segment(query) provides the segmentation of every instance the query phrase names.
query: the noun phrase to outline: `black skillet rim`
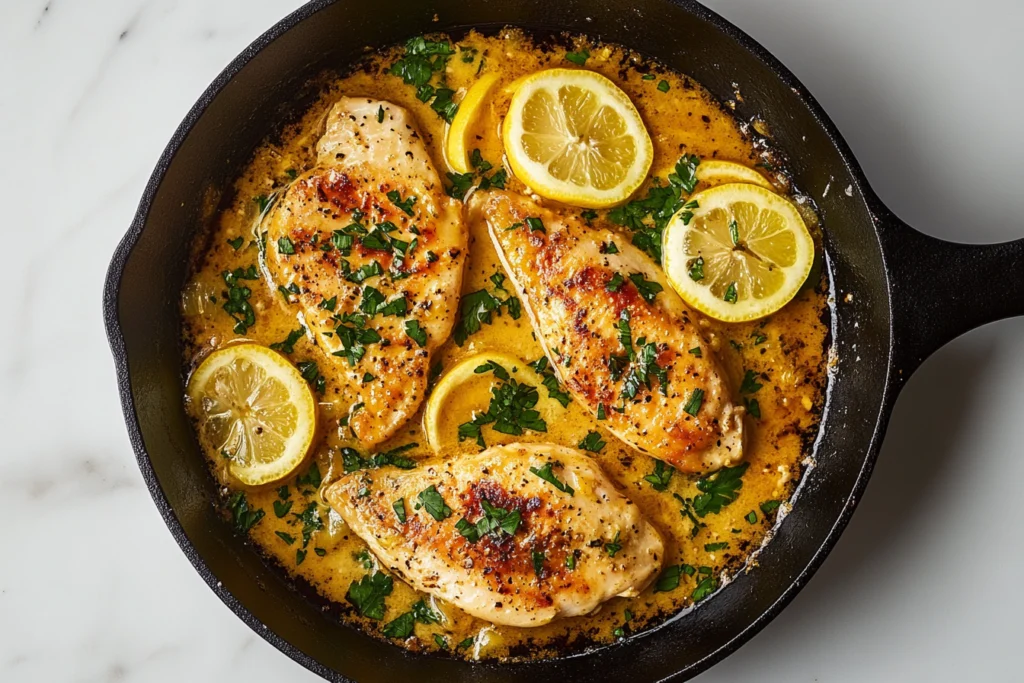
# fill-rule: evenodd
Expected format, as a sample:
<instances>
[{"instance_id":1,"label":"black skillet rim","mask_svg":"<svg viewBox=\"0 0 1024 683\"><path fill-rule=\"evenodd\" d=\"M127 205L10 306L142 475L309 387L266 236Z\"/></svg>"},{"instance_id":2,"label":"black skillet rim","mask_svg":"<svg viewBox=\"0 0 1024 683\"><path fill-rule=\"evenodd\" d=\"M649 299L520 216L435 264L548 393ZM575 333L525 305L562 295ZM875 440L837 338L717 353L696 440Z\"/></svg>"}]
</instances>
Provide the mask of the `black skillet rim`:
<instances>
[{"instance_id":1,"label":"black skillet rim","mask_svg":"<svg viewBox=\"0 0 1024 683\"><path fill-rule=\"evenodd\" d=\"M104 283L103 318L115 365L120 399L128 433L140 470L155 504L176 542L204 581L230 610L262 638L305 668L327 680L347 683L351 680L298 649L259 620L221 584L191 543L163 491L147 453L136 413L129 375L127 354L118 316L119 292L126 264L143 230L154 199L176 153L206 109L238 72L269 44L298 24L339 0L313 0L285 17L252 42L221 71L188 112L161 154L146 186L131 225L115 250ZM776 617L808 582L834 547L860 501L879 454L881 442L898 389L893 380L892 316L894 312L890 306L889 315L890 339L887 378L873 433L854 487L834 525L809 562L775 602L741 632L712 653L680 670L666 680L696 676L731 654L748 641ZM710 23L766 65L803 103L834 146L866 203L878 229L879 216L887 216L888 210L874 194L852 152L834 124L815 99L789 69L750 36L713 11L693 0L668 0Z\"/></svg>"}]
</instances>

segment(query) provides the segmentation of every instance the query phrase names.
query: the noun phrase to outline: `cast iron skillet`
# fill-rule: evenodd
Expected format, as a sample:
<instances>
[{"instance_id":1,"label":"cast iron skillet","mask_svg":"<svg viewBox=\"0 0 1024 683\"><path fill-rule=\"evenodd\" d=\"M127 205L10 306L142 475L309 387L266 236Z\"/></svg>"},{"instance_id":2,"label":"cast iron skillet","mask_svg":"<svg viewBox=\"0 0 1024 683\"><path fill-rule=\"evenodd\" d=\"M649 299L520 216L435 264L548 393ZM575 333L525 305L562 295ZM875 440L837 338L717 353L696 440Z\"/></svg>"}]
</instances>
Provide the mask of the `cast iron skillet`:
<instances>
[{"instance_id":1,"label":"cast iron skillet","mask_svg":"<svg viewBox=\"0 0 1024 683\"><path fill-rule=\"evenodd\" d=\"M128 431L147 485L173 536L210 587L252 629L301 664L331 681L437 680L502 682L520 680L576 681L610 679L641 681L690 678L732 652L769 622L811 577L843 531L868 481L895 398L911 372L933 351L959 334L990 321L1024 313L1024 241L985 246L967 246L937 241L906 226L878 200L834 125L795 77L754 40L692 0L634 0L629 4L597 0L377 0L373 2L319 0L301 8L267 32L235 59L206 91L177 130L154 170L131 228L114 255L104 289L104 317L115 361ZM656 629L584 655L524 664L471 664L438 656L412 655L345 626L267 566L215 512L213 486L183 410L177 301L185 276L188 242L200 224L205 191L229 187L259 141L309 100L308 79L326 68L342 70L362 55L364 46L382 47L431 30L459 35L472 26L491 31L509 23L543 35L565 29L632 47L698 80L722 101L730 99L736 82L744 95L736 111L742 121L758 114L770 123L776 145L786 152L797 186L817 200L824 225L828 273L835 293L834 340L839 360L831 379L813 467L806 476L797 504L760 557L756 569L737 578L712 599Z\"/></svg>"}]
</instances>

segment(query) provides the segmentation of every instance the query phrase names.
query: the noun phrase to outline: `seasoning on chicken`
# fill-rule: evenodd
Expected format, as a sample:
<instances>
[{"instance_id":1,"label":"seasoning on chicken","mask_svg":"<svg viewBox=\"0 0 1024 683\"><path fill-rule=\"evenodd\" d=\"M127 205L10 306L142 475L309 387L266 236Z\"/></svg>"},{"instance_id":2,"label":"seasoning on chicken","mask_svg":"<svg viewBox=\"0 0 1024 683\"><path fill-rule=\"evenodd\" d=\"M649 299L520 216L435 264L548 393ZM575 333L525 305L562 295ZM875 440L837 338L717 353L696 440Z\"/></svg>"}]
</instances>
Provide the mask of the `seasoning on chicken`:
<instances>
[{"instance_id":1,"label":"seasoning on chicken","mask_svg":"<svg viewBox=\"0 0 1024 683\"><path fill-rule=\"evenodd\" d=\"M427 462L412 470L389 468L349 473L326 490L325 498L384 565L416 588L448 601L471 614L495 624L524 627L544 625L555 618L587 614L614 596L634 597L648 585L661 567L664 549L660 535L631 501L616 489L594 460L576 450L550 444L516 444L493 447L477 454Z\"/></svg>"},{"instance_id":2,"label":"seasoning on chicken","mask_svg":"<svg viewBox=\"0 0 1024 683\"><path fill-rule=\"evenodd\" d=\"M588 227L577 213L558 213L516 193L493 191L474 195L470 203L470 222L483 221L532 322L537 337L560 380L572 394L623 441L686 472L708 471L738 462L743 457L743 407L732 404L727 379L698 329L692 313L668 285L660 269L618 232Z\"/></svg>"},{"instance_id":3,"label":"seasoning on chicken","mask_svg":"<svg viewBox=\"0 0 1024 683\"><path fill-rule=\"evenodd\" d=\"M267 216L263 225L267 231L266 262L273 279L301 309L302 320L334 363L322 371L342 387L351 407L349 426L360 441L370 446L388 438L417 410L426 393L431 355L448 336L455 320L468 238L461 217L461 203L447 196L409 112L384 100L340 98L327 117L326 130L317 145L317 167L297 177Z\"/></svg>"}]
</instances>

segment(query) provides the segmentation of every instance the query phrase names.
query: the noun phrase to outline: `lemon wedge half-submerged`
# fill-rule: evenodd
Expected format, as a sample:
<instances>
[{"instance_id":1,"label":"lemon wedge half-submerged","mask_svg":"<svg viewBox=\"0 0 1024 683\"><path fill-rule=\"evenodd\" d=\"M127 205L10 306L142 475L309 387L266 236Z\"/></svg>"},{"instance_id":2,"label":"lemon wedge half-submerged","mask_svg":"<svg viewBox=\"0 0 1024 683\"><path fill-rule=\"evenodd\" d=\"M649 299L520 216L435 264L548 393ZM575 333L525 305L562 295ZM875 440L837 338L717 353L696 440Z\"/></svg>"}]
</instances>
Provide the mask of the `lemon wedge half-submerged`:
<instances>
[{"instance_id":1,"label":"lemon wedge half-submerged","mask_svg":"<svg viewBox=\"0 0 1024 683\"><path fill-rule=\"evenodd\" d=\"M451 168L459 173L466 173L472 170L470 159L470 148L473 135L474 125L479 118L483 107L491 90L498 81L498 74L485 74L470 87L459 104L458 110L447 131L444 146L446 160Z\"/></svg>"},{"instance_id":2,"label":"lemon wedge half-submerged","mask_svg":"<svg viewBox=\"0 0 1024 683\"><path fill-rule=\"evenodd\" d=\"M696 178L702 184L704 189L724 184L737 183L744 183L756 185L770 191L774 190L773 185L760 173L754 169L735 162L720 160L709 159L702 160L696 169Z\"/></svg>"},{"instance_id":3,"label":"lemon wedge half-submerged","mask_svg":"<svg viewBox=\"0 0 1024 683\"><path fill-rule=\"evenodd\" d=\"M495 375L487 370L489 363L501 366L510 378L521 384L528 384L538 388L539 400L535 408L545 420L549 422L558 418L564 409L558 402L551 398L544 386L544 377L519 358L506 353L494 352L482 352L468 357L458 363L445 373L431 392L425 408L423 423L425 435L429 446L437 453L444 446L457 440L457 424L467 422L473 418L473 412L486 410L491 397L491 387L495 385Z\"/></svg>"},{"instance_id":4,"label":"lemon wedge half-submerged","mask_svg":"<svg viewBox=\"0 0 1024 683\"><path fill-rule=\"evenodd\" d=\"M502 135L506 155L513 173L534 192L549 199L587 208L605 208L624 202L643 183L653 160L653 145L641 118L629 97L608 78L590 71L570 69L550 69L535 73L519 82L502 125Z\"/></svg>"},{"instance_id":5,"label":"lemon wedge half-submerged","mask_svg":"<svg viewBox=\"0 0 1024 683\"><path fill-rule=\"evenodd\" d=\"M202 445L216 458L229 458L228 471L242 483L249 486L258 486L281 480L295 471L303 462L313 441L316 429L316 403L310 388L297 369L285 358L273 350L257 344L247 343L228 346L214 352L203 361L190 378L187 390L190 411L198 423L198 432Z\"/></svg>"},{"instance_id":6,"label":"lemon wedge half-submerged","mask_svg":"<svg viewBox=\"0 0 1024 683\"><path fill-rule=\"evenodd\" d=\"M670 284L690 306L713 318L727 322L744 322L767 316L788 303L798 292L810 273L815 253L814 242L800 214L788 200L755 184L724 184L691 196L692 211L682 210L674 216L665 230L663 240L663 264Z\"/></svg>"}]
</instances>

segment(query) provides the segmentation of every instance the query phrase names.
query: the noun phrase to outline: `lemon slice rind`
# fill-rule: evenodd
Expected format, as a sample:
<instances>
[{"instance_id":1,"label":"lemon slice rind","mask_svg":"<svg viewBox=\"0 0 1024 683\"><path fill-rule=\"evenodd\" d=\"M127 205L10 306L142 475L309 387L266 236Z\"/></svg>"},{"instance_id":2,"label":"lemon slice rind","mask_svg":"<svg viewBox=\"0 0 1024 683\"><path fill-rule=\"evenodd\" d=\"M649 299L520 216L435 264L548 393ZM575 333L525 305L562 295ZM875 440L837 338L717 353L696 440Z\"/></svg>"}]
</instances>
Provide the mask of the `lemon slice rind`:
<instances>
[{"instance_id":1,"label":"lemon slice rind","mask_svg":"<svg viewBox=\"0 0 1024 683\"><path fill-rule=\"evenodd\" d=\"M450 168L459 173L467 173L471 171L470 154L468 141L472 128L479 116L483 105L488 95L498 80L497 74L491 73L482 76L470 87L460 102L458 109L451 123L447 128L444 143L445 158Z\"/></svg>"},{"instance_id":2,"label":"lemon slice rind","mask_svg":"<svg viewBox=\"0 0 1024 683\"><path fill-rule=\"evenodd\" d=\"M224 412L232 412L230 432L246 429L238 413L251 415L255 410L262 410L264 415L280 415L281 404L289 416L293 418L283 434L278 425L267 423L265 429L249 430L249 439L272 438L282 445L274 458L242 462L232 458L228 465L229 473L245 486L256 487L279 481L289 476L303 463L311 447L316 431L317 408L315 399L308 385L296 368L280 354L262 345L243 342L218 349L204 360L189 379L187 391L193 411L199 421L200 440L205 447L215 451L213 457L221 457L219 444L209 443L204 427L210 416L203 404L209 403ZM226 387L244 387L258 391L249 391L247 396L214 395ZM260 395L278 397L277 403L258 405ZM256 379L250 378L248 387L245 378L239 378L240 373L256 373Z\"/></svg>"},{"instance_id":3,"label":"lemon slice rind","mask_svg":"<svg viewBox=\"0 0 1024 683\"><path fill-rule=\"evenodd\" d=\"M693 211L693 217L684 222L685 212L676 213L665 230L663 238L663 263L667 278L672 286L689 306L714 319L732 323L751 321L770 315L781 308L797 294L809 275L815 256L814 242L800 214L789 201L777 194L755 185L734 183L722 185L695 194L689 199L698 205ZM714 270L726 258L752 258L749 253L736 250L728 239L703 239L707 249L691 253L689 233L700 230L709 216L723 212L729 220L743 220L736 215L741 205L753 205L763 220L766 211L783 221L784 228L774 233L775 238L786 240L786 251L793 262L789 264L778 264L764 257L758 257L772 272L781 271L782 277L773 289L758 296L748 295L746 291L754 287L737 287L738 297L734 303L714 294L709 286L720 274ZM703 258L704 279L694 280L689 274L691 266L697 257ZM742 242L750 226L739 225L738 229ZM740 272L752 272L751 268L744 266Z\"/></svg>"},{"instance_id":4,"label":"lemon slice rind","mask_svg":"<svg viewBox=\"0 0 1024 683\"><path fill-rule=\"evenodd\" d=\"M708 188L724 184L739 183L744 183L756 185L770 191L774 191L774 186L758 171L738 163L721 160L710 159L701 161L696 170L696 178Z\"/></svg>"}]
</instances>

